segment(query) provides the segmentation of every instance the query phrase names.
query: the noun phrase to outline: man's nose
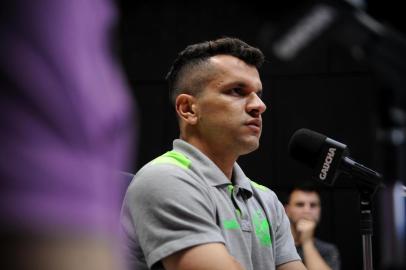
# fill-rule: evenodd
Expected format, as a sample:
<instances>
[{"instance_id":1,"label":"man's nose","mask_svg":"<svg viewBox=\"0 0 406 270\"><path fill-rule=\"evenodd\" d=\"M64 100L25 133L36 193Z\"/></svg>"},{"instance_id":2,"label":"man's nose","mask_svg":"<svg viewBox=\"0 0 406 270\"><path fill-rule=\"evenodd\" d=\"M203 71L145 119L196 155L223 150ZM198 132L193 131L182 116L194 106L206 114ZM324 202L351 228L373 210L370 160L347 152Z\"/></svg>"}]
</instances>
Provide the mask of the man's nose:
<instances>
[{"instance_id":1,"label":"man's nose","mask_svg":"<svg viewBox=\"0 0 406 270\"><path fill-rule=\"evenodd\" d=\"M311 206L309 205L311 204L305 204L303 207L303 211L306 213L310 213L312 210Z\"/></svg>"},{"instance_id":2,"label":"man's nose","mask_svg":"<svg viewBox=\"0 0 406 270\"><path fill-rule=\"evenodd\" d=\"M267 107L260 97L254 92L253 91L250 95L249 100L247 105L247 109L248 113L252 114L253 113L257 116L261 115L266 109Z\"/></svg>"}]
</instances>

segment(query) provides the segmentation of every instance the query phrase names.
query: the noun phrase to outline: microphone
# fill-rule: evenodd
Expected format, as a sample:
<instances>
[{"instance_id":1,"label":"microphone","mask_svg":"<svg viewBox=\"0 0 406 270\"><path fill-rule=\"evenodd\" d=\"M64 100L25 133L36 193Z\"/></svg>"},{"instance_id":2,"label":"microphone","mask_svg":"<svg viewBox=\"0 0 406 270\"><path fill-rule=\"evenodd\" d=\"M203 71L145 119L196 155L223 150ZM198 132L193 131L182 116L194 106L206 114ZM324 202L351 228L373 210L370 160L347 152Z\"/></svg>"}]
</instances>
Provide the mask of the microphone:
<instances>
[{"instance_id":1,"label":"microphone","mask_svg":"<svg viewBox=\"0 0 406 270\"><path fill-rule=\"evenodd\" d=\"M361 185L374 189L381 184L382 175L356 162L348 157L349 151L346 145L317 132L303 128L296 131L291 137L288 148L290 156L294 159L313 169L313 176L316 180L329 185L333 185L336 179L341 172L346 174L358 181Z\"/></svg>"}]
</instances>

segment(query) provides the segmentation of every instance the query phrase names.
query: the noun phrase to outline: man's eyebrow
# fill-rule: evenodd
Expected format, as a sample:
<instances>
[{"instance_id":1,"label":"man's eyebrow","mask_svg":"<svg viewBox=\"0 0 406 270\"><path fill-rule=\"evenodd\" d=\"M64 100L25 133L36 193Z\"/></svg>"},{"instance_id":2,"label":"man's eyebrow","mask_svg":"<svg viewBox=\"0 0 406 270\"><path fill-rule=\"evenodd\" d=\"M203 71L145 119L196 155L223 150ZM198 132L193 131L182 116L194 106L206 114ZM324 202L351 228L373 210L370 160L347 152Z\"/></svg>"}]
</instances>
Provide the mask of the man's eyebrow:
<instances>
[{"instance_id":1,"label":"man's eyebrow","mask_svg":"<svg viewBox=\"0 0 406 270\"><path fill-rule=\"evenodd\" d=\"M230 82L223 85L223 87L227 88L228 87L234 87L245 88L249 86L245 83L240 81L235 81L237 82ZM261 89L256 89L256 93L258 94L259 92L262 96L263 91L262 87Z\"/></svg>"},{"instance_id":2,"label":"man's eyebrow","mask_svg":"<svg viewBox=\"0 0 406 270\"><path fill-rule=\"evenodd\" d=\"M229 82L223 85L223 87L227 88L228 87L238 87L242 88L247 87L247 86L248 85L243 82L236 81L232 82Z\"/></svg>"}]
</instances>

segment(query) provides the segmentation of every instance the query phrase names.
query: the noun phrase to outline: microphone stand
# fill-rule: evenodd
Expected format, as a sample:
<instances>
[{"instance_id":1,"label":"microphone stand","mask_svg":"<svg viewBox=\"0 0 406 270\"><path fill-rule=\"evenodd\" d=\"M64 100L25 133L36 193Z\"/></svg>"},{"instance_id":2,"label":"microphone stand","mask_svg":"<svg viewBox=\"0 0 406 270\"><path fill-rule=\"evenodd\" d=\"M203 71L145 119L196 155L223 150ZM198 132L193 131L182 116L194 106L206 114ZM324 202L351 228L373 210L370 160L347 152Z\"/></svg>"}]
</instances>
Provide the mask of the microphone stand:
<instances>
[{"instance_id":1,"label":"microphone stand","mask_svg":"<svg viewBox=\"0 0 406 270\"><path fill-rule=\"evenodd\" d=\"M372 209L371 204L373 195L376 190L363 186L358 187L360 194L360 230L362 238L363 250L363 270L373 270L372 247L373 221L372 218Z\"/></svg>"},{"instance_id":2,"label":"microphone stand","mask_svg":"<svg viewBox=\"0 0 406 270\"><path fill-rule=\"evenodd\" d=\"M363 249L363 270L373 270L372 243L373 226L372 203L372 198L376 192L380 187L384 187L384 185L381 181L382 179L382 175L365 167L362 165L352 161L351 163L349 158L343 158L342 167L347 169L344 170L350 177L354 179L360 195L360 232L362 237Z\"/></svg>"}]
</instances>

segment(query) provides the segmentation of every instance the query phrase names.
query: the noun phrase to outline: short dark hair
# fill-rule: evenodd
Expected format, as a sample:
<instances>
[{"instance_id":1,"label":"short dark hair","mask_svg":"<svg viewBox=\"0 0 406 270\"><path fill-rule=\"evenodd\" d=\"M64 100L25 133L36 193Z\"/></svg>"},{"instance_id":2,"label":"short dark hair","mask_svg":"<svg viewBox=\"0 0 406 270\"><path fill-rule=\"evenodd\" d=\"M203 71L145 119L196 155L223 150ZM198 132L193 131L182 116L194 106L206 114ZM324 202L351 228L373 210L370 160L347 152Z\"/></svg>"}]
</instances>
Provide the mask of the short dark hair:
<instances>
[{"instance_id":1,"label":"short dark hair","mask_svg":"<svg viewBox=\"0 0 406 270\"><path fill-rule=\"evenodd\" d=\"M289 204L291 195L294 191L313 192L315 192L320 198L320 193L319 188L317 185L310 181L305 181L290 188L288 192L286 203Z\"/></svg>"},{"instance_id":2,"label":"short dark hair","mask_svg":"<svg viewBox=\"0 0 406 270\"><path fill-rule=\"evenodd\" d=\"M172 102L175 103L176 97L181 93L196 94L201 91L210 76L210 72L202 73L202 68L210 69L207 61L210 57L221 54L230 55L238 58L250 65L254 66L258 69L261 67L264 61L264 55L259 49L251 46L237 38L226 37L213 40L207 41L187 46L184 50L180 52L171 67L166 77L168 84L170 97ZM193 79L189 75L194 71L200 71L195 73L200 74Z\"/></svg>"}]
</instances>

